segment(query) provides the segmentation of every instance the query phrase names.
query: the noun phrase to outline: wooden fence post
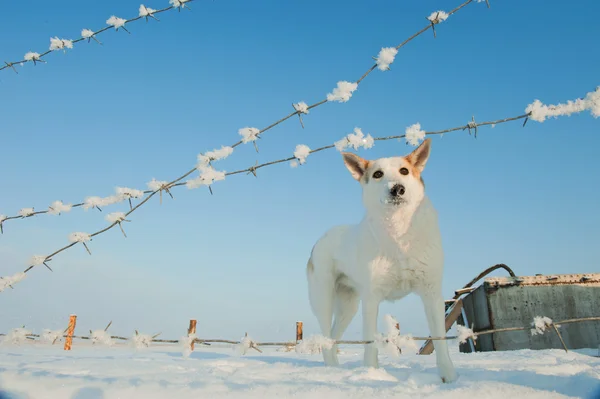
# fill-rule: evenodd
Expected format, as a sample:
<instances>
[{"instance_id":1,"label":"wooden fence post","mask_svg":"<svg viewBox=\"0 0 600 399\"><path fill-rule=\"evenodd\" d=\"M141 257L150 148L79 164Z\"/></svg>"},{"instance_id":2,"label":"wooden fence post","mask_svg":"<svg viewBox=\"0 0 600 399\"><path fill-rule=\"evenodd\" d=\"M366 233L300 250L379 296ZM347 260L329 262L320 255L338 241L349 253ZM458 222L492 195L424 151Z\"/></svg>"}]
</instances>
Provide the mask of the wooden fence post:
<instances>
[{"instance_id":1,"label":"wooden fence post","mask_svg":"<svg viewBox=\"0 0 600 399\"><path fill-rule=\"evenodd\" d=\"M196 332L196 326L197 322L195 319L191 319L189 323L188 333L188 337L191 334L195 334ZM192 341L191 344L191 351L193 351L195 346L194 341Z\"/></svg>"},{"instance_id":2,"label":"wooden fence post","mask_svg":"<svg viewBox=\"0 0 600 399\"><path fill-rule=\"evenodd\" d=\"M77 317L75 314L71 314L67 330L67 335L65 340L64 349L65 350L71 350L72 343L72 339L76 325L76 321Z\"/></svg>"},{"instance_id":3,"label":"wooden fence post","mask_svg":"<svg viewBox=\"0 0 600 399\"><path fill-rule=\"evenodd\" d=\"M302 321L298 321L297 323L296 321L296 343L297 343L303 339L303 323Z\"/></svg>"}]
</instances>

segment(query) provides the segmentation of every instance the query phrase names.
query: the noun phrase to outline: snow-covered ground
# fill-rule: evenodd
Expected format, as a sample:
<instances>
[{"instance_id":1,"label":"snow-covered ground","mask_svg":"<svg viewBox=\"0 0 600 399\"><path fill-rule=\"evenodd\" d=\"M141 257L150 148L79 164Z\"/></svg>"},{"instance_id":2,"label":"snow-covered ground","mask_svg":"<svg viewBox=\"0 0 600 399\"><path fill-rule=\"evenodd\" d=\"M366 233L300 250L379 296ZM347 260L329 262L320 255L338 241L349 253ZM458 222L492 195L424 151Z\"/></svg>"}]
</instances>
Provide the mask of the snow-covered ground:
<instances>
[{"instance_id":1,"label":"snow-covered ground","mask_svg":"<svg viewBox=\"0 0 600 399\"><path fill-rule=\"evenodd\" d=\"M341 368L324 368L320 355L306 355L282 352L269 348L261 354L253 351L241 357L229 347L201 346L188 358L184 358L178 346L157 346L137 351L128 346L92 347L88 343L76 341L71 352L62 351L62 345L51 346L38 343L29 343L18 346L0 346L0 393L0 398L63 398L67 399L156 398L328 398L460 398L543 399L573 397L591 398L600 393L600 361L597 350L585 350L567 353L557 350L461 354L454 346L452 355L460 376L458 382L443 385L437 375L434 356L402 355L399 359L380 354L381 369L365 369L361 365L362 348L344 347L340 358Z\"/></svg>"}]
</instances>

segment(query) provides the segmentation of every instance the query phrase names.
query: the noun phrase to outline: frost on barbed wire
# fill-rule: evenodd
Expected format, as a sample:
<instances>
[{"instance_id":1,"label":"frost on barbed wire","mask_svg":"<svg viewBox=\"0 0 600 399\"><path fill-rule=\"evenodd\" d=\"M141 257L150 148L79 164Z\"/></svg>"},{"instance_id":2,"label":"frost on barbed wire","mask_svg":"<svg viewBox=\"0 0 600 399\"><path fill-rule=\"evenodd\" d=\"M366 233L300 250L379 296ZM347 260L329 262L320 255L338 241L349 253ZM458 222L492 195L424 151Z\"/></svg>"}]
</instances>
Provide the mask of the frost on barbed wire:
<instances>
[{"instance_id":1,"label":"frost on barbed wire","mask_svg":"<svg viewBox=\"0 0 600 399\"><path fill-rule=\"evenodd\" d=\"M298 161L294 160L290 162L292 167L297 167L299 162L299 164L303 164L306 162L306 158L310 155L311 150L307 145L302 144L298 145L297 145L293 155L297 160Z\"/></svg>"},{"instance_id":2,"label":"frost on barbed wire","mask_svg":"<svg viewBox=\"0 0 600 399\"><path fill-rule=\"evenodd\" d=\"M56 330L44 329L41 335L40 336L40 341L48 343L53 344L60 341L61 339L64 335L64 331L62 330Z\"/></svg>"},{"instance_id":3,"label":"frost on barbed wire","mask_svg":"<svg viewBox=\"0 0 600 399\"><path fill-rule=\"evenodd\" d=\"M209 166L199 165L198 169L200 172L200 176L186 181L186 187L189 189L193 189L198 188L204 185L209 186L215 182L225 180L226 174L224 171L218 171L213 168Z\"/></svg>"},{"instance_id":4,"label":"frost on barbed wire","mask_svg":"<svg viewBox=\"0 0 600 399\"><path fill-rule=\"evenodd\" d=\"M28 61L32 61L37 62L35 61L40 61L40 54L36 52L27 52L24 57L24 60Z\"/></svg>"},{"instance_id":5,"label":"frost on barbed wire","mask_svg":"<svg viewBox=\"0 0 600 399\"><path fill-rule=\"evenodd\" d=\"M579 113L588 110L591 112L592 116L596 118L600 117L600 85L595 91L587 93L585 97L574 100L576 101L569 100L566 104L548 105L543 104L540 100L536 99L533 103L529 104L525 110L530 119L542 123L548 118L552 117L556 118L560 116L569 116L574 113Z\"/></svg>"},{"instance_id":6,"label":"frost on barbed wire","mask_svg":"<svg viewBox=\"0 0 600 399\"><path fill-rule=\"evenodd\" d=\"M308 105L304 102L300 102L298 103L294 103L293 106L296 111L301 113L304 114L308 114L309 112Z\"/></svg>"},{"instance_id":7,"label":"frost on barbed wire","mask_svg":"<svg viewBox=\"0 0 600 399\"><path fill-rule=\"evenodd\" d=\"M390 69L390 65L394 62L395 57L398 51L395 47L389 47L385 48L382 48L379 53L376 59L376 63L378 67L381 71L386 71Z\"/></svg>"},{"instance_id":8,"label":"frost on barbed wire","mask_svg":"<svg viewBox=\"0 0 600 399\"><path fill-rule=\"evenodd\" d=\"M239 343L233 346L234 351L239 355L245 355L249 350L249 349L257 347L256 346L256 342L254 341L246 334L240 341Z\"/></svg>"},{"instance_id":9,"label":"frost on barbed wire","mask_svg":"<svg viewBox=\"0 0 600 399\"><path fill-rule=\"evenodd\" d=\"M336 342L332 339L318 334L310 337L301 341L296 345L295 350L297 353L308 354L316 354L321 352L323 348L327 349L331 349Z\"/></svg>"},{"instance_id":10,"label":"frost on barbed wire","mask_svg":"<svg viewBox=\"0 0 600 399\"><path fill-rule=\"evenodd\" d=\"M4 338L2 342L4 344L16 344L18 345L27 341L27 337L32 334L31 331L27 330L24 328L15 328L8 333Z\"/></svg>"},{"instance_id":11,"label":"frost on barbed wire","mask_svg":"<svg viewBox=\"0 0 600 399\"><path fill-rule=\"evenodd\" d=\"M30 258L30 264L33 266L38 266L44 264L47 258L48 257L44 255L35 255Z\"/></svg>"},{"instance_id":12,"label":"frost on barbed wire","mask_svg":"<svg viewBox=\"0 0 600 399\"><path fill-rule=\"evenodd\" d=\"M531 324L534 328L530 330L532 336L537 335L543 335L545 331L548 327L552 326L553 322L550 318L543 316L535 316L532 324Z\"/></svg>"},{"instance_id":13,"label":"frost on barbed wire","mask_svg":"<svg viewBox=\"0 0 600 399\"><path fill-rule=\"evenodd\" d=\"M89 337L92 344L99 344L109 346L113 346L114 342L111 336L107 331L103 330L97 330L90 333L90 337Z\"/></svg>"},{"instance_id":14,"label":"frost on barbed wire","mask_svg":"<svg viewBox=\"0 0 600 399\"><path fill-rule=\"evenodd\" d=\"M94 36L94 32L92 30L88 29L83 29L81 33L81 36L86 39L88 39Z\"/></svg>"},{"instance_id":15,"label":"frost on barbed wire","mask_svg":"<svg viewBox=\"0 0 600 399\"><path fill-rule=\"evenodd\" d=\"M446 20L449 16L446 12L439 10L441 11L436 11L431 14L430 15L430 16L426 18L433 24L437 24Z\"/></svg>"},{"instance_id":16,"label":"frost on barbed wire","mask_svg":"<svg viewBox=\"0 0 600 399\"><path fill-rule=\"evenodd\" d=\"M131 340L132 345L137 349L149 348L153 340L153 337L149 335L145 334L140 334L136 332L132 337Z\"/></svg>"},{"instance_id":17,"label":"frost on barbed wire","mask_svg":"<svg viewBox=\"0 0 600 399\"><path fill-rule=\"evenodd\" d=\"M331 101L346 102L352 97L353 92L357 89L358 85L359 84L351 82L345 81L339 81L336 88L333 89L332 93L327 93L327 101Z\"/></svg>"},{"instance_id":18,"label":"frost on barbed wire","mask_svg":"<svg viewBox=\"0 0 600 399\"><path fill-rule=\"evenodd\" d=\"M178 8L185 7L186 5L190 0L169 0L169 2L173 7Z\"/></svg>"},{"instance_id":19,"label":"frost on barbed wire","mask_svg":"<svg viewBox=\"0 0 600 399\"><path fill-rule=\"evenodd\" d=\"M58 215L64 212L69 212L72 208L72 204L65 204L61 201L54 201L49 207L47 212L54 215Z\"/></svg>"},{"instance_id":20,"label":"frost on barbed wire","mask_svg":"<svg viewBox=\"0 0 600 399\"><path fill-rule=\"evenodd\" d=\"M457 334L457 340L462 344L466 343L468 339L472 339L474 343L478 337L475 334L472 329L462 325L457 324L456 328Z\"/></svg>"},{"instance_id":21,"label":"frost on barbed wire","mask_svg":"<svg viewBox=\"0 0 600 399\"><path fill-rule=\"evenodd\" d=\"M92 208L96 208L100 209L103 207L117 203L123 201L125 198L118 196L100 197L96 196L93 196L85 198L83 208L86 211Z\"/></svg>"},{"instance_id":22,"label":"frost on barbed wire","mask_svg":"<svg viewBox=\"0 0 600 399\"><path fill-rule=\"evenodd\" d=\"M7 288L12 287L17 283L21 281L26 277L26 273L22 272L18 273L14 274L16 275L5 277L0 277L0 292L4 291Z\"/></svg>"},{"instance_id":23,"label":"frost on barbed wire","mask_svg":"<svg viewBox=\"0 0 600 399\"><path fill-rule=\"evenodd\" d=\"M126 19L120 18L113 15L106 21L107 24L114 27L117 30L122 27L124 27L124 26L127 21Z\"/></svg>"},{"instance_id":24,"label":"frost on barbed wire","mask_svg":"<svg viewBox=\"0 0 600 399\"><path fill-rule=\"evenodd\" d=\"M73 41L71 40L64 39L60 39L57 37L53 37L55 38L50 38L50 45L49 50L53 51L63 49L66 51L67 48L72 50L73 46Z\"/></svg>"},{"instance_id":25,"label":"frost on barbed wire","mask_svg":"<svg viewBox=\"0 0 600 399\"><path fill-rule=\"evenodd\" d=\"M70 234L69 235L69 241L72 242L79 242L84 243L88 241L91 241L91 235L87 233L81 232L75 232Z\"/></svg>"},{"instance_id":26,"label":"frost on barbed wire","mask_svg":"<svg viewBox=\"0 0 600 399\"><path fill-rule=\"evenodd\" d=\"M125 187L117 187L116 189L117 197L121 197L125 199L138 198L139 198L143 197L144 193L143 191L136 189L129 188Z\"/></svg>"},{"instance_id":27,"label":"frost on barbed wire","mask_svg":"<svg viewBox=\"0 0 600 399\"><path fill-rule=\"evenodd\" d=\"M24 217L28 217L34 214L34 208L23 208L19 210L19 216Z\"/></svg>"},{"instance_id":28,"label":"frost on barbed wire","mask_svg":"<svg viewBox=\"0 0 600 399\"><path fill-rule=\"evenodd\" d=\"M145 17L150 16L158 10L153 9L142 4L139 8L139 16L141 17Z\"/></svg>"},{"instance_id":29,"label":"frost on barbed wire","mask_svg":"<svg viewBox=\"0 0 600 399\"><path fill-rule=\"evenodd\" d=\"M197 156L198 166L196 167L200 167L200 165L208 165L210 162L225 159L233 153L234 149L229 146L223 146L219 149L215 149L211 151L207 151L205 154L200 154Z\"/></svg>"},{"instance_id":30,"label":"frost on barbed wire","mask_svg":"<svg viewBox=\"0 0 600 399\"><path fill-rule=\"evenodd\" d=\"M420 123L415 123L415 124L408 126L405 131L405 138L408 143L416 147L424 139L426 135L425 131L421 129Z\"/></svg>"},{"instance_id":31,"label":"frost on barbed wire","mask_svg":"<svg viewBox=\"0 0 600 399\"><path fill-rule=\"evenodd\" d=\"M239 133L242 137L242 143L246 143L257 140L260 131L258 128L250 127L246 127L238 130Z\"/></svg>"},{"instance_id":32,"label":"frost on barbed wire","mask_svg":"<svg viewBox=\"0 0 600 399\"><path fill-rule=\"evenodd\" d=\"M189 334L186 336L180 338L178 342L182 347L182 353L185 358L187 358L191 355L192 351L191 345L194 341L197 338L195 333L193 334Z\"/></svg>"},{"instance_id":33,"label":"frost on barbed wire","mask_svg":"<svg viewBox=\"0 0 600 399\"><path fill-rule=\"evenodd\" d=\"M369 133L366 137L361 129L355 126L354 133L349 134L340 140L334 143L335 147L338 151L342 151L346 148L350 146L356 150L360 147L367 149L372 148L374 144L374 139Z\"/></svg>"},{"instance_id":34,"label":"frost on barbed wire","mask_svg":"<svg viewBox=\"0 0 600 399\"><path fill-rule=\"evenodd\" d=\"M162 189L170 182L166 181L159 181L154 178L149 182L147 183L147 187L151 190L153 191L157 191Z\"/></svg>"},{"instance_id":35,"label":"frost on barbed wire","mask_svg":"<svg viewBox=\"0 0 600 399\"><path fill-rule=\"evenodd\" d=\"M401 354L402 349L409 349L416 352L419 349L411 334L405 335L401 335L398 326L398 321L392 316L388 314L384 318L387 329L387 333L385 334L377 333L375 339L376 344L383 350L396 357Z\"/></svg>"},{"instance_id":36,"label":"frost on barbed wire","mask_svg":"<svg viewBox=\"0 0 600 399\"><path fill-rule=\"evenodd\" d=\"M126 217L125 213L121 212L114 212L112 213L111 213L106 216L106 220L112 224L113 223L123 222L124 221Z\"/></svg>"}]
</instances>

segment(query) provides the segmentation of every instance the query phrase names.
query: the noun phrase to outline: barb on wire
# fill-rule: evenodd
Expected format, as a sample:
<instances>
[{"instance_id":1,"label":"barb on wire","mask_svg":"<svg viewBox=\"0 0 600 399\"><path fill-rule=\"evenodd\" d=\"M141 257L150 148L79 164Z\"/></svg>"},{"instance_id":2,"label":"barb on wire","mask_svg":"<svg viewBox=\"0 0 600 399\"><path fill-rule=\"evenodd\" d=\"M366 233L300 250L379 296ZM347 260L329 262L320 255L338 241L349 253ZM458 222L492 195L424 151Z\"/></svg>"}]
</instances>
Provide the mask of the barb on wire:
<instances>
[{"instance_id":1,"label":"barb on wire","mask_svg":"<svg viewBox=\"0 0 600 399\"><path fill-rule=\"evenodd\" d=\"M262 129L247 127L238 131L243 138L226 148L232 150L242 144L252 142L258 153L258 148L256 140L261 138L264 133L296 115L299 117L302 127L305 127L301 115L307 115L311 109L318 107L326 103L335 101L342 102L347 102L361 82L374 70L379 67L382 71L389 70L389 66L393 61L398 50L428 30L432 28L431 23L405 40L395 47L383 48L375 62L355 83L343 81L338 82L337 86L325 99L310 105L303 102L293 103L294 112L293 112ZM170 0L171 6L160 10L154 10L140 5L140 16L119 22L111 21L117 24L128 23L175 8L189 8L189 3L194 0ZM73 208L82 207L87 210L89 206L102 210L100 206L109 205L119 201L102 201L110 198L91 197L98 203L77 203L68 207L65 212ZM84 30L81 39L72 41L70 45L86 39L94 38L98 34L116 26L112 24L98 31ZM440 11L437 19L442 20L441 14L445 16L443 20L474 1L478 2L481 0L467 0L451 11L447 13ZM212 195L213 193L210 183L216 180L212 175L207 178L200 176L195 185L207 185ZM21 216L14 216L6 217L0 214L0 233L3 233L3 222L11 221ZM161 204L163 190L173 197L169 190L171 186L165 182L160 182L165 186L160 186L159 196ZM31 213L32 215L47 214L57 214L61 212L55 212L50 209ZM148 184L150 189L142 194L150 194L159 190L156 186L149 186L152 182ZM64 41L57 39L56 49L65 49ZM196 168L185 174L184 178L195 172ZM38 59L53 51L53 50L38 55ZM256 169L247 171L256 176ZM211 174L216 171L210 169ZM203 174L205 171L200 170Z\"/></svg>"},{"instance_id":2,"label":"barb on wire","mask_svg":"<svg viewBox=\"0 0 600 399\"><path fill-rule=\"evenodd\" d=\"M40 54L38 53L29 52L25 55L23 60L14 62L5 62L5 65L0 67L0 70L11 68L18 74L14 65L23 65L32 61L36 66L38 62L46 63L42 58L53 52L60 50L72 49L73 45L86 40L89 43L91 39L95 40L98 44L102 44L96 36L114 27L116 31L122 29L131 34L124 25L138 20L152 18L159 22L159 20L155 15L174 9L189 8L189 3L195 0L170 0L170 6L162 9L157 10L141 5L139 9L139 15L133 18L127 19L120 18L113 16L106 21L109 26L103 28L96 31L88 29L83 29L80 38L72 40L52 38L49 50Z\"/></svg>"}]
</instances>

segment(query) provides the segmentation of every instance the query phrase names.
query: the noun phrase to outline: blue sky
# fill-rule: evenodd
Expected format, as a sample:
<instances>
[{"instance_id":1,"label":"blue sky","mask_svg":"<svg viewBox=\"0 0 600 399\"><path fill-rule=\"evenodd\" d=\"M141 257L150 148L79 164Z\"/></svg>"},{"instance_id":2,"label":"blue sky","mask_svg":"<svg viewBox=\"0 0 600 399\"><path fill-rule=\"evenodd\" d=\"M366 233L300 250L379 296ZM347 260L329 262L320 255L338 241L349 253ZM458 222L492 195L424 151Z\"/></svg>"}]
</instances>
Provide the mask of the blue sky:
<instances>
[{"instance_id":1,"label":"blue sky","mask_svg":"<svg viewBox=\"0 0 600 399\"><path fill-rule=\"evenodd\" d=\"M82 43L70 51L48 55L47 64L0 72L0 213L14 214L22 207L46 208L52 201L78 202L91 195L109 196L116 186L143 188L151 178L170 180L193 167L198 153L237 142L240 127L264 127L290 112L292 101L320 102L339 80L357 80L383 46L395 46L424 26L426 16L437 9L450 10L458 1L391 1L301 2L194 1L191 12L161 14L161 23L139 21L127 28L133 33L107 31L99 37L104 45ZM309 156L307 163L294 170L285 164L259 170L259 177L240 175L215 184L213 197L205 190L175 189L175 199L153 200L130 217L127 240L115 229L93 240L91 258L80 245L54 258L52 274L40 267L14 289L0 294L0 331L24 324L35 330L65 327L70 313L79 314L79 332L100 328L113 319L113 332L128 336L135 328L176 338L185 332L188 318L198 318L198 335L237 338L246 332L260 339L293 339L295 320L304 320L308 334L318 330L309 307L304 270L312 245L330 226L358 222L363 215L359 185L349 176L338 153L331 151ZM429 131L465 124L474 114L478 122L519 115L532 100L554 103L581 97L599 85L597 43L599 2L588 0L578 2L491 0L492 8L473 3L437 27L437 38L428 32L400 50L390 72L375 71L361 85L349 102L325 104L304 117L305 130L295 117L265 134L258 155L251 145L242 146L218 167L230 171L290 155L298 143L314 148L334 142L358 127L375 136L399 134L416 121ZM598 161L599 121L587 113L521 127L519 122L481 129L476 140L463 131L433 138L432 154L424 174L428 193L438 210L446 254L444 293L446 298L489 265L503 262L522 275L599 271ZM82 28L99 29L112 14L126 18L136 15L140 2L108 0L101 2L31 0L26 6L8 1L0 17L0 47L3 61L20 59L26 51L46 51L51 36L77 38ZM31 255L49 253L66 244L69 232L100 230L108 211L127 210L126 203L100 212L76 209L59 217L47 215L7 223L0 239L0 276L22 271ZM427 334L420 301L412 296L394 305L384 304L380 313L394 313L407 333ZM389 141L358 153L367 158L403 155L411 150L403 142ZM359 315L346 333L348 338L361 336ZM166 0L145 5L162 9Z\"/></svg>"}]
</instances>

